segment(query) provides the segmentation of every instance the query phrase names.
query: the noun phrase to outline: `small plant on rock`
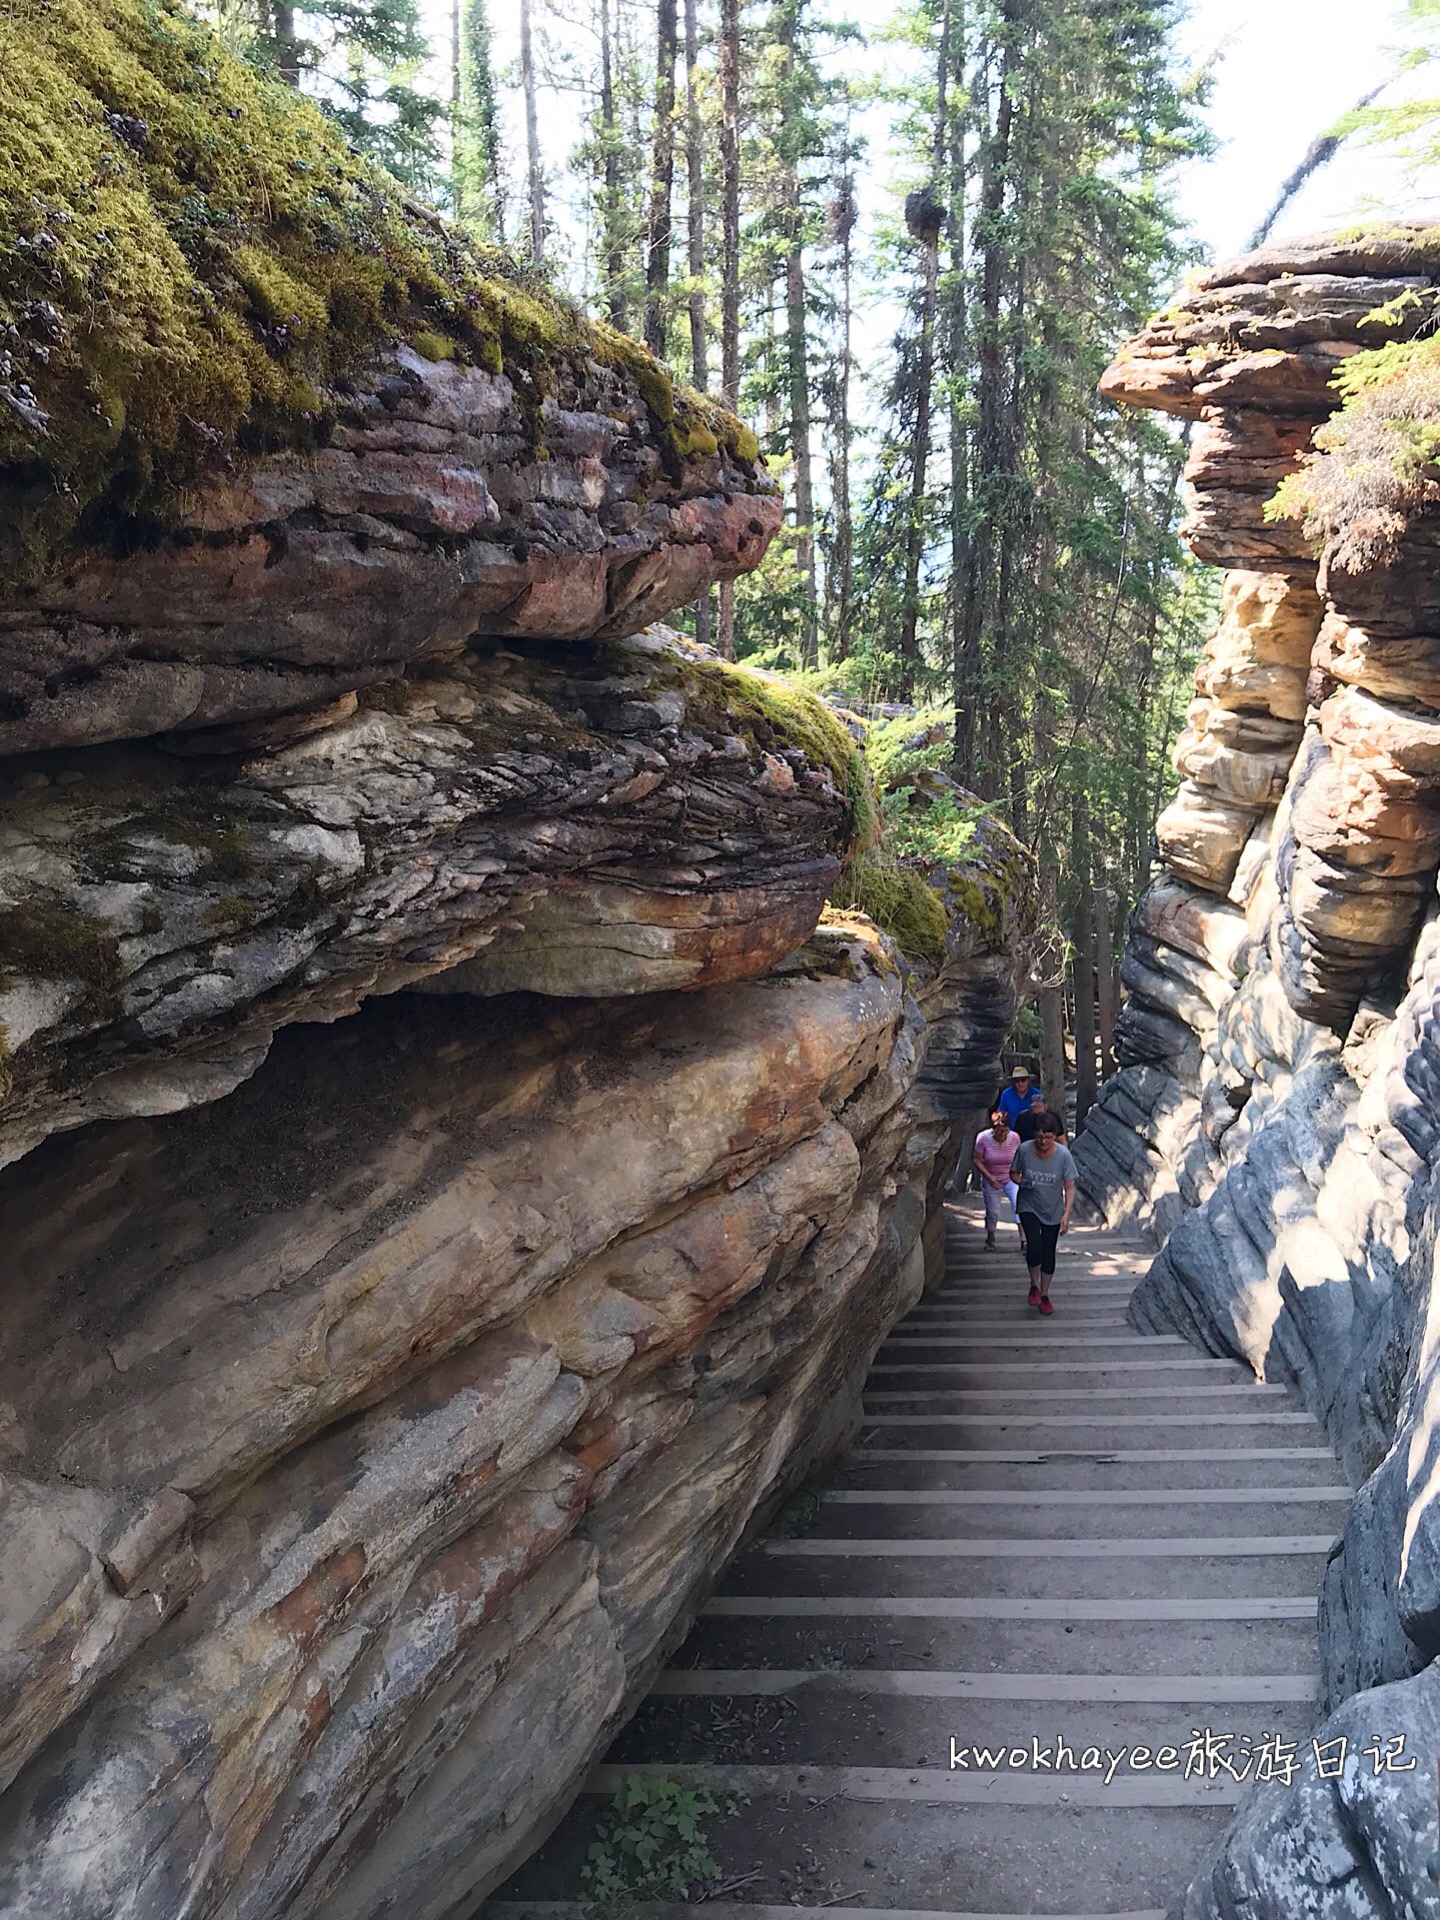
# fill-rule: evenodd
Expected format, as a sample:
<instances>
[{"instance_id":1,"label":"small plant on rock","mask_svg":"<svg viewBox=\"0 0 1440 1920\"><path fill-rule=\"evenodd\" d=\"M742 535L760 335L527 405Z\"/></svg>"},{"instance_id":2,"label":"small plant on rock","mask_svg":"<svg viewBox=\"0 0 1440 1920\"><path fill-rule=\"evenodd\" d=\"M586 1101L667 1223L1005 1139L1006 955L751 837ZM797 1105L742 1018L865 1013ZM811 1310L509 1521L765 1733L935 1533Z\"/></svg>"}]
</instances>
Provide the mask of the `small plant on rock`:
<instances>
[{"instance_id":1,"label":"small plant on rock","mask_svg":"<svg viewBox=\"0 0 1440 1920\"><path fill-rule=\"evenodd\" d=\"M650 1901L689 1903L702 1899L719 1878L720 1866L710 1849L705 1823L721 1809L715 1795L705 1788L690 1788L667 1776L626 1775L615 1792L587 1854L580 1877L592 1904L606 1915L621 1914L637 1904ZM741 1803L739 1796L730 1796L731 1812Z\"/></svg>"}]
</instances>

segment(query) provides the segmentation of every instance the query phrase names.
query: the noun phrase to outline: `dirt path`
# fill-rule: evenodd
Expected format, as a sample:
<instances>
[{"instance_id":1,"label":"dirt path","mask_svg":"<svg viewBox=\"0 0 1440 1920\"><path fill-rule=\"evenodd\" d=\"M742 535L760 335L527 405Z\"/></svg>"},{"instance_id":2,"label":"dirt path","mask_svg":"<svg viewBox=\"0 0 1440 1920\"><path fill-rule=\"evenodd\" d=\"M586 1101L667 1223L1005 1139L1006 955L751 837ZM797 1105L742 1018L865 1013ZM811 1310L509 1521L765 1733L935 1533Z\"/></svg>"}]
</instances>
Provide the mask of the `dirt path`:
<instances>
[{"instance_id":1,"label":"dirt path","mask_svg":"<svg viewBox=\"0 0 1440 1920\"><path fill-rule=\"evenodd\" d=\"M796 1516L743 1555L557 1835L485 1911L499 1920L564 1920L579 1895L578 1870L599 1809L622 1775L639 1773L749 1795L742 1811L714 1820L710 1839L722 1873L710 1920L763 1920L809 1912L833 1920L1115 1916L1159 1920L1172 1910L1244 1788L1223 1765L1286 1767L1285 1741L1303 1741L1313 1716L1315 1595L1348 1495L1322 1431L1288 1388L1257 1386L1241 1365L1203 1357L1177 1337L1139 1336L1124 1325L1125 1302L1150 1253L1124 1234L1083 1227L1064 1240L1052 1319L1028 1309L1013 1228L986 1254L974 1201L953 1208L946 1284L895 1329L872 1369L860 1442ZM677 1904L646 1909L661 1920L691 1911Z\"/></svg>"}]
</instances>

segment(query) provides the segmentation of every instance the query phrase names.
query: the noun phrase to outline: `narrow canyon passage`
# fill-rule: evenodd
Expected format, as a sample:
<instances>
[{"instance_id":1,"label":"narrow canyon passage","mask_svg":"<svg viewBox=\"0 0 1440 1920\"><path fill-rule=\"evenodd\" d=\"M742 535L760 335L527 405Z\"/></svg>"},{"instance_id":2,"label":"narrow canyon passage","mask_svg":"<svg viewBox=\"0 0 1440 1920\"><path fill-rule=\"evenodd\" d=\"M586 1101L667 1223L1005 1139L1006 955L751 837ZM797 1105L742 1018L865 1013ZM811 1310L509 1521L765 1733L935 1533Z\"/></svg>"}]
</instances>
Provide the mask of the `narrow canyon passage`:
<instances>
[{"instance_id":1,"label":"narrow canyon passage","mask_svg":"<svg viewBox=\"0 0 1440 1920\"><path fill-rule=\"evenodd\" d=\"M775 1913L1112 1916L1164 1920L1221 1837L1244 1788L1194 1742L1212 1732L1239 1773L1306 1741L1316 1699L1315 1596L1349 1493L1323 1432L1290 1387L1257 1385L1243 1364L1202 1356L1176 1335L1138 1335L1125 1325L1126 1299L1152 1253L1132 1232L1081 1227L1064 1243L1054 1320L1044 1323L1024 1305L1023 1271L1009 1233L987 1254L975 1198L951 1208L945 1282L896 1327L870 1372L860 1439L823 1484L737 1559L714 1598L553 1839L485 1909L491 1920L558 1920L582 1894L579 1873L602 1806L623 1778L647 1774L748 1798L710 1834L722 1877L714 1908L753 1920ZM1075 1772L1043 1764L1061 1743L1073 1750ZM1091 1747L1114 1777L1080 1767Z\"/></svg>"}]
</instances>

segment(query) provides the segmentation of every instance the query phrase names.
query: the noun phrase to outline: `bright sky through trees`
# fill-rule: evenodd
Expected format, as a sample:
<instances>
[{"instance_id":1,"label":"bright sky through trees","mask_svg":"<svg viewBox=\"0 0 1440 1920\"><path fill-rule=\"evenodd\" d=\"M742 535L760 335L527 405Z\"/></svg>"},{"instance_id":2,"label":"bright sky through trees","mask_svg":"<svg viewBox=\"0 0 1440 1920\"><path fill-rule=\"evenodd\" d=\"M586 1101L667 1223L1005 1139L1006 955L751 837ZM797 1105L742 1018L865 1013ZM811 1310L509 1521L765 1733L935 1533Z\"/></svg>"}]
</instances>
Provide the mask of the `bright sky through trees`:
<instances>
[{"instance_id":1,"label":"bright sky through trees","mask_svg":"<svg viewBox=\"0 0 1440 1920\"><path fill-rule=\"evenodd\" d=\"M1317 134L1393 71L1400 34L1390 5L1355 8L1352 0L1196 0L1178 32L1184 59L1200 64L1223 48L1207 120L1221 145L1214 157L1185 168L1180 189L1181 208L1208 252L1217 257L1241 249L1279 188ZM1307 186L1288 211L1278 231L1303 232L1346 220L1376 200L1388 207L1413 200L1394 161L1372 150L1343 152ZM492 19L497 63L503 72L516 60L519 0L494 0ZM890 0L835 0L832 17L853 19L872 34L894 10ZM548 122L546 143L553 166L561 171L579 119L578 102L574 114L556 113ZM448 48L450 0L422 0L422 18L438 52ZM502 84L512 153L521 149L517 91ZM873 45L849 57L860 73L878 57Z\"/></svg>"}]
</instances>

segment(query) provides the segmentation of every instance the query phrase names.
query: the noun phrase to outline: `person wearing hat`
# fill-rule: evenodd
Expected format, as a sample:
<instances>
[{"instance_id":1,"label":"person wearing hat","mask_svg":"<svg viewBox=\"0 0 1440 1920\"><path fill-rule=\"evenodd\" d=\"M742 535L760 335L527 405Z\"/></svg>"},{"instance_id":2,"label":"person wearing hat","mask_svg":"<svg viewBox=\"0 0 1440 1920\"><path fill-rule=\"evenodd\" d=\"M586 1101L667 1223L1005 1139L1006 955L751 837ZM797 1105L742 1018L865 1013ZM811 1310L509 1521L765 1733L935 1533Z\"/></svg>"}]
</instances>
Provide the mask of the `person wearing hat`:
<instances>
[{"instance_id":1,"label":"person wearing hat","mask_svg":"<svg viewBox=\"0 0 1440 1920\"><path fill-rule=\"evenodd\" d=\"M1032 1084L1028 1068L1022 1064L1013 1069L1011 1085L1003 1089L997 1099L996 1107L1005 1112L1008 1121L1021 1143L1027 1142L1033 1138L1038 1115L1045 1110L1046 1104L1042 1089Z\"/></svg>"}]
</instances>

